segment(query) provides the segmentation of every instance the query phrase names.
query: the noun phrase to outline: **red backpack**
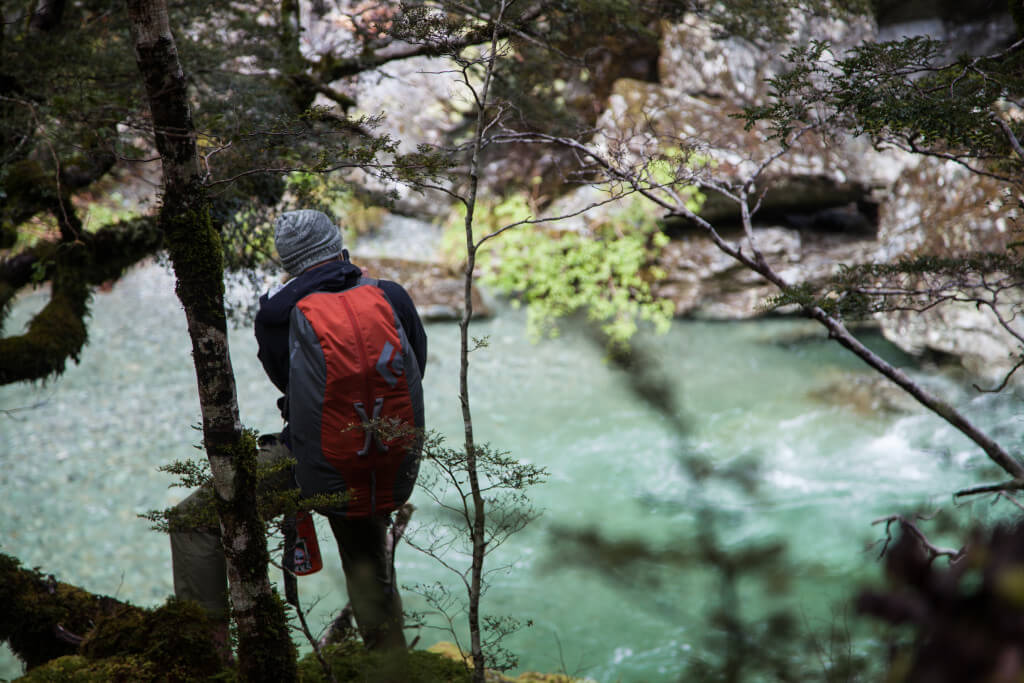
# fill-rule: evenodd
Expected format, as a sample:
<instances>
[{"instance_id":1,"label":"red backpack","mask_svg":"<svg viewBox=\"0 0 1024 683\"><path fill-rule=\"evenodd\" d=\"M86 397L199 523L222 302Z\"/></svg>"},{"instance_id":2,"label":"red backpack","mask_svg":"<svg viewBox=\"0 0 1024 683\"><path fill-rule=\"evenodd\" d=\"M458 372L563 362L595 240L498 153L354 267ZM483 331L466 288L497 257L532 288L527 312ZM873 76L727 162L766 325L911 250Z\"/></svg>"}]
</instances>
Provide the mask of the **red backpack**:
<instances>
[{"instance_id":1,"label":"red backpack","mask_svg":"<svg viewBox=\"0 0 1024 683\"><path fill-rule=\"evenodd\" d=\"M293 308L290 319L288 404L292 451L296 461L296 479L304 496L326 493L347 493L345 504L325 511L348 517L366 517L393 512L409 498L417 475L424 422L420 368L398 318L376 280L361 277L355 286L338 292L316 292L303 297Z\"/></svg>"}]
</instances>

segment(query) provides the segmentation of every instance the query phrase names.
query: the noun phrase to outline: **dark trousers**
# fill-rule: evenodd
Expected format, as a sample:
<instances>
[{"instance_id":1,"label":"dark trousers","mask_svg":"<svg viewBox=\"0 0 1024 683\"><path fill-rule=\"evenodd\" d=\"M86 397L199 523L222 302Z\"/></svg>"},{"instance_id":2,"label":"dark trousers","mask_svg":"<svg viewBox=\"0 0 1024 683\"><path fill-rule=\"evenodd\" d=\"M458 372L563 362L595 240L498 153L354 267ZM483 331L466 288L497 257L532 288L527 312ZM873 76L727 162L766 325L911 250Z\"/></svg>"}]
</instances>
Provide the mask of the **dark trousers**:
<instances>
[{"instance_id":1,"label":"dark trousers","mask_svg":"<svg viewBox=\"0 0 1024 683\"><path fill-rule=\"evenodd\" d=\"M393 566L386 556L385 541L390 519L386 516L352 519L329 516L330 525L338 545L348 592L357 626L367 648L405 648L402 607L393 572ZM175 593L179 599L196 600L214 619L227 620L228 602L226 565L218 526L197 524L191 528L171 530L172 563ZM209 519L209 515L199 514L199 508L209 505L212 496L210 490L198 489L174 508L179 519ZM260 465L268 465L291 454L283 444L276 442L260 447L259 457ZM286 470L261 485L261 491L280 490L296 485Z\"/></svg>"}]
</instances>

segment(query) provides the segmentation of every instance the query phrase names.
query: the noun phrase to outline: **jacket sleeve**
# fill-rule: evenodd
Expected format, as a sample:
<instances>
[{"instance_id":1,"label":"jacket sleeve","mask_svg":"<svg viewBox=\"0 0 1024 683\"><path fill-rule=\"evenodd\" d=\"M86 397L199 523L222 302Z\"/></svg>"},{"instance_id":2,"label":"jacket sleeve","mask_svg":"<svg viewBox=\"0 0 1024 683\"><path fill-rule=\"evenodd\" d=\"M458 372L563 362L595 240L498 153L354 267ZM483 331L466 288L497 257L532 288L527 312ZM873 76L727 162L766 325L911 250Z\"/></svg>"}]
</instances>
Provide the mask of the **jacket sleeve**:
<instances>
[{"instance_id":1,"label":"jacket sleeve","mask_svg":"<svg viewBox=\"0 0 1024 683\"><path fill-rule=\"evenodd\" d=\"M427 337L421 320L410 296L402 286L394 282L381 280L379 285L386 295L401 323L418 362L421 376L425 373L427 354Z\"/></svg>"},{"instance_id":2,"label":"jacket sleeve","mask_svg":"<svg viewBox=\"0 0 1024 683\"><path fill-rule=\"evenodd\" d=\"M288 326L265 324L258 315L255 322L255 334L258 346L258 356L268 377L277 388L283 393L287 393L288 375L289 371L288 362Z\"/></svg>"}]
</instances>

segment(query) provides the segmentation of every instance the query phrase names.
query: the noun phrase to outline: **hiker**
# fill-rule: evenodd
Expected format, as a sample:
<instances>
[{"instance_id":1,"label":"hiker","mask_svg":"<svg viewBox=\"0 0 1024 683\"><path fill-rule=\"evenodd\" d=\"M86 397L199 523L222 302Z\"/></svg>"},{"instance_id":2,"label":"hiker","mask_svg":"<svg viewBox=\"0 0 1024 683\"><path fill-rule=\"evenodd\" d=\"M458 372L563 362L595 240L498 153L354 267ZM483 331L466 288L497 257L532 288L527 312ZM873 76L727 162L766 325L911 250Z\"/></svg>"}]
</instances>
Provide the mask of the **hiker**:
<instances>
[{"instance_id":1,"label":"hiker","mask_svg":"<svg viewBox=\"0 0 1024 683\"><path fill-rule=\"evenodd\" d=\"M278 403L286 424L279 437L261 436L259 458L261 464L292 456L297 464L275 474L260 484L261 491L297 486L304 498L317 494L343 494L345 500L325 511L339 548L348 592L357 626L367 649L405 648L401 600L384 545L391 512L407 501L416 478L423 423L423 409L420 379L425 368L427 339L410 295L398 283L368 279L349 259L338 228L322 211L300 210L283 213L275 222L275 243L281 262L291 279L262 296L255 322L258 355L270 380L283 394ZM171 532L175 594L199 602L226 632L228 612L226 570L218 527L205 527ZM183 517L211 496L199 489L175 508ZM416 428L387 429L385 423Z\"/></svg>"}]
</instances>

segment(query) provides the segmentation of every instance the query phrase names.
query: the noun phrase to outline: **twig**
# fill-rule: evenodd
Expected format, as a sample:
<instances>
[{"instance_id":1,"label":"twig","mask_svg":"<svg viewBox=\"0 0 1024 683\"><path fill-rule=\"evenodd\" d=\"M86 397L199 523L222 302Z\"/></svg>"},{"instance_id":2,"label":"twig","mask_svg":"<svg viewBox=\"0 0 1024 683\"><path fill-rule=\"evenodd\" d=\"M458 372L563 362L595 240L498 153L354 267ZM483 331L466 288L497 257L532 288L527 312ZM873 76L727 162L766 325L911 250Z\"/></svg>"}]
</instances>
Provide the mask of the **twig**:
<instances>
[{"instance_id":1,"label":"twig","mask_svg":"<svg viewBox=\"0 0 1024 683\"><path fill-rule=\"evenodd\" d=\"M554 216L546 216L524 219L504 226L495 231L484 236L476 242L475 248L478 248L488 241L500 235L505 232L524 225L535 225L552 222L557 222L582 215L588 212L592 209L614 202L619 201L622 197L632 193L632 189L624 194L615 194L608 199L597 202L593 202L582 208L565 214Z\"/></svg>"},{"instance_id":2,"label":"twig","mask_svg":"<svg viewBox=\"0 0 1024 683\"><path fill-rule=\"evenodd\" d=\"M1007 372L999 386L991 389L987 389L983 388L976 383L972 383L972 386L978 391L982 393L1000 393L1007 385L1011 378L1020 367L1024 366L1024 356Z\"/></svg>"},{"instance_id":3,"label":"twig","mask_svg":"<svg viewBox=\"0 0 1024 683\"><path fill-rule=\"evenodd\" d=\"M1020 159L1024 160L1024 151L1019 140L1013 132L1009 125L999 116L993 112L991 117L1001 129L1014 150Z\"/></svg>"},{"instance_id":4,"label":"twig","mask_svg":"<svg viewBox=\"0 0 1024 683\"><path fill-rule=\"evenodd\" d=\"M12 419L21 419L16 417L16 413L38 409L46 406L50 399L46 398L31 405L5 409L0 409L0 414L4 415Z\"/></svg>"},{"instance_id":5,"label":"twig","mask_svg":"<svg viewBox=\"0 0 1024 683\"><path fill-rule=\"evenodd\" d=\"M296 598L295 610L301 625L301 629L307 640L312 646L314 653L322 668L327 678L333 683L338 683L329 664L324 657L322 653L322 647L319 641L314 637L309 628L304 611L300 606Z\"/></svg>"},{"instance_id":6,"label":"twig","mask_svg":"<svg viewBox=\"0 0 1024 683\"><path fill-rule=\"evenodd\" d=\"M955 562L963 556L966 551L966 546L960 549L946 548L936 546L930 542L922 531L912 522L902 515L892 515L872 521L872 525L885 523L887 537L880 556L884 554L892 538L891 526L894 522L898 522L903 530L912 533L929 554L929 562L941 556L949 557L951 563Z\"/></svg>"},{"instance_id":7,"label":"twig","mask_svg":"<svg viewBox=\"0 0 1024 683\"><path fill-rule=\"evenodd\" d=\"M991 493L1021 490L1024 489L1024 478L1016 478L1010 481L997 484L985 485L958 490L954 495L954 499L962 498L961 497Z\"/></svg>"},{"instance_id":8,"label":"twig","mask_svg":"<svg viewBox=\"0 0 1024 683\"><path fill-rule=\"evenodd\" d=\"M1005 492L999 492L993 502L998 502L1001 498L1006 500L1024 512L1024 504L1023 504Z\"/></svg>"}]
</instances>

